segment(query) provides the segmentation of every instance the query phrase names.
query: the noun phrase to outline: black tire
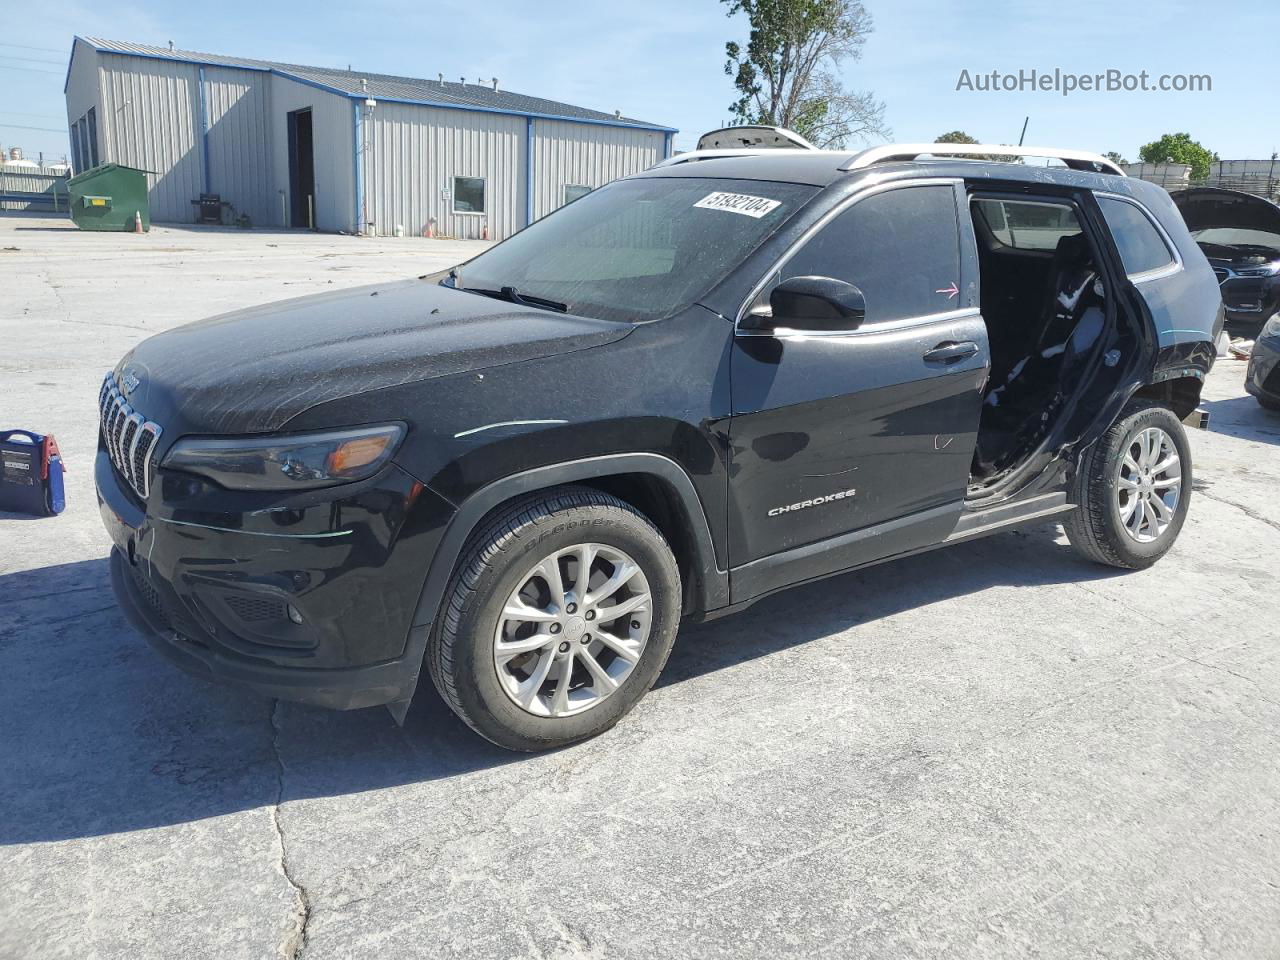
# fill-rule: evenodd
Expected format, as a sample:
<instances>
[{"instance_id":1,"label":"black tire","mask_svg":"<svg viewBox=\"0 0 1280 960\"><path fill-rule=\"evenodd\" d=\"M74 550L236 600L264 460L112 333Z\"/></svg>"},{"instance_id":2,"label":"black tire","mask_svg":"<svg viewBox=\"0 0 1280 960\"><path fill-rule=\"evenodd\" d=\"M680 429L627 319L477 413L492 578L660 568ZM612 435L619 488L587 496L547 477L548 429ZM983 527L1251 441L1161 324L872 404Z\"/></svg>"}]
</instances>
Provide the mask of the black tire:
<instances>
[{"instance_id":1,"label":"black tire","mask_svg":"<svg viewBox=\"0 0 1280 960\"><path fill-rule=\"evenodd\" d=\"M1256 398L1259 404L1266 410L1274 412L1280 412L1280 401L1268 397L1258 396Z\"/></svg>"},{"instance_id":2,"label":"black tire","mask_svg":"<svg viewBox=\"0 0 1280 960\"><path fill-rule=\"evenodd\" d=\"M1135 570L1150 567L1172 547L1186 519L1192 487L1192 466L1190 449L1182 423L1169 408L1145 401L1136 401L1125 408L1112 426L1082 457L1075 480L1073 498L1078 507L1064 522L1065 532L1073 547L1086 559L1110 566ZM1158 427L1169 436L1177 450L1181 472L1180 495L1167 529L1151 542L1139 543L1125 530L1115 494L1122 460L1140 432L1150 427Z\"/></svg>"},{"instance_id":3,"label":"black tire","mask_svg":"<svg viewBox=\"0 0 1280 960\"><path fill-rule=\"evenodd\" d=\"M480 735L500 746L517 751L536 751L568 745L594 736L612 727L652 686L667 661L679 625L682 592L678 565L666 540L649 519L623 500L590 488L574 486L522 497L494 512L473 535L446 592L444 606L428 645L428 669L439 692L451 709ZM652 606L649 636L638 661L615 691L585 712L562 717L536 716L517 705L502 688L493 659L493 640L502 606L532 563L548 553L584 542L602 543L624 550L639 565L648 582Z\"/></svg>"}]
</instances>

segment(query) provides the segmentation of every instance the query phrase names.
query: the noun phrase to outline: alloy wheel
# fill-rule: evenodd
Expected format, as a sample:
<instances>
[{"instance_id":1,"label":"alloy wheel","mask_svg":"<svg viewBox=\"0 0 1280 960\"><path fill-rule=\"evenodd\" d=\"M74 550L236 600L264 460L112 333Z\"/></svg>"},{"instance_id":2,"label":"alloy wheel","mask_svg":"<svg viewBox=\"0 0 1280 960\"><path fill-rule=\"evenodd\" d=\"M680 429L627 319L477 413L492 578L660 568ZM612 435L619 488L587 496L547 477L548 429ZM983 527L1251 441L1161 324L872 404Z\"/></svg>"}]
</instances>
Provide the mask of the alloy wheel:
<instances>
[{"instance_id":1,"label":"alloy wheel","mask_svg":"<svg viewBox=\"0 0 1280 960\"><path fill-rule=\"evenodd\" d=\"M653 623L649 583L637 562L621 549L598 543L586 543L555 551L527 570L505 602L494 637L494 664L503 690L514 703L531 714L547 717L561 717L584 712L598 705L622 685L641 658Z\"/></svg>"},{"instance_id":2,"label":"alloy wheel","mask_svg":"<svg viewBox=\"0 0 1280 960\"><path fill-rule=\"evenodd\" d=\"M1181 494L1182 470L1179 456L1172 437L1160 427L1149 427L1134 435L1121 460L1115 490L1116 500L1122 525L1129 536L1138 543L1151 543L1163 535L1175 518Z\"/></svg>"}]
</instances>

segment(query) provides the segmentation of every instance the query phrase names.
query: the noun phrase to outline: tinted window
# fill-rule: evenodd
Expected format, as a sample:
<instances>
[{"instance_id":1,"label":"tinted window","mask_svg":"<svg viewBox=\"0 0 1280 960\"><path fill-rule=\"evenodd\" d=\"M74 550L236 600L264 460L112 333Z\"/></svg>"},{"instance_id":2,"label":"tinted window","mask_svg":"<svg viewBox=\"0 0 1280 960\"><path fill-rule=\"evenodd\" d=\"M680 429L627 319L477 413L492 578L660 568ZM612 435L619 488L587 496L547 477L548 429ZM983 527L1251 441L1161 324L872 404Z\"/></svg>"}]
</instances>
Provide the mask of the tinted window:
<instances>
[{"instance_id":1,"label":"tinted window","mask_svg":"<svg viewBox=\"0 0 1280 960\"><path fill-rule=\"evenodd\" d=\"M1054 251L1063 237L1079 234L1082 228L1070 206L1046 203L989 199L978 199L973 202L973 209L1000 245L1014 249Z\"/></svg>"},{"instance_id":2,"label":"tinted window","mask_svg":"<svg viewBox=\"0 0 1280 960\"><path fill-rule=\"evenodd\" d=\"M481 178L463 177L454 177L453 208L455 212L485 212L485 180Z\"/></svg>"},{"instance_id":3,"label":"tinted window","mask_svg":"<svg viewBox=\"0 0 1280 960\"><path fill-rule=\"evenodd\" d=\"M595 190L538 221L457 269L459 287L495 290L512 285L522 293L563 302L571 312L608 319L643 320L667 316L694 303L720 281L818 191L814 187L774 182L686 177L657 177L622 180Z\"/></svg>"},{"instance_id":4,"label":"tinted window","mask_svg":"<svg viewBox=\"0 0 1280 960\"><path fill-rule=\"evenodd\" d=\"M1171 253L1159 233L1146 215L1135 204L1104 197L1097 197L1099 204L1113 236L1127 274L1131 275L1140 274L1169 265L1173 260Z\"/></svg>"},{"instance_id":5,"label":"tinted window","mask_svg":"<svg viewBox=\"0 0 1280 960\"><path fill-rule=\"evenodd\" d=\"M960 284L959 242L953 188L940 185L894 189L859 200L830 222L781 268L778 280L796 276L827 276L853 283L862 290L866 303L866 322L888 321L943 312L955 308L958 298L949 291Z\"/></svg>"}]
</instances>

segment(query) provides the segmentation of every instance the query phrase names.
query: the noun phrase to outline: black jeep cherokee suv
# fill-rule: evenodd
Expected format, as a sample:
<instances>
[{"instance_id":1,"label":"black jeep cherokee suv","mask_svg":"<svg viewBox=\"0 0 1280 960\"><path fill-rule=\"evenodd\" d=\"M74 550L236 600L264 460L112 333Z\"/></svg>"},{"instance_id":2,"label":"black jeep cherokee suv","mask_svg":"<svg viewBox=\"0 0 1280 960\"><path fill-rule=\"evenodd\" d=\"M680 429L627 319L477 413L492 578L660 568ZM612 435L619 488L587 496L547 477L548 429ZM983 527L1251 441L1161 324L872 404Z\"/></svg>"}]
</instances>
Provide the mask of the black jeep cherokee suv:
<instances>
[{"instance_id":1,"label":"black jeep cherokee suv","mask_svg":"<svg viewBox=\"0 0 1280 960\"><path fill-rule=\"evenodd\" d=\"M1169 550L1187 515L1192 469L1181 420L1195 409L1223 312L1216 279L1165 191L1086 161L1059 168L933 158L878 148L858 154L776 151L744 156L687 155L589 194L446 274L294 300L205 320L147 339L104 380L96 477L118 602L161 652L188 670L275 696L347 709L385 703L402 720L425 665L446 702L480 734L511 749L536 749L578 741L612 726L655 683L682 620L719 616L794 584L1049 518L1061 519L1075 547L1099 563L1144 568Z\"/></svg>"}]
</instances>

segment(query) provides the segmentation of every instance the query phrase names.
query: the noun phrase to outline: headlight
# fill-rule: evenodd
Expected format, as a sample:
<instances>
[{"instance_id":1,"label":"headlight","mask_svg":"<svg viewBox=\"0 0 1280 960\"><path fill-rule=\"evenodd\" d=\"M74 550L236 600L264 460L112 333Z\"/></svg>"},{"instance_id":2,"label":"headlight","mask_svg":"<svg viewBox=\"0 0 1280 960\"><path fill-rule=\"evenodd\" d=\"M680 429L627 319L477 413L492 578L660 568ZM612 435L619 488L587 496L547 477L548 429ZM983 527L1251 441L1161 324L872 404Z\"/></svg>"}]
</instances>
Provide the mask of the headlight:
<instances>
[{"instance_id":1,"label":"headlight","mask_svg":"<svg viewBox=\"0 0 1280 960\"><path fill-rule=\"evenodd\" d=\"M1276 261L1263 266L1237 269L1235 272L1238 277L1268 277L1275 276L1280 273L1280 261Z\"/></svg>"},{"instance_id":2,"label":"headlight","mask_svg":"<svg viewBox=\"0 0 1280 960\"><path fill-rule=\"evenodd\" d=\"M1260 335L1261 337L1274 338L1280 339L1280 312L1270 318L1264 326Z\"/></svg>"},{"instance_id":3,"label":"headlight","mask_svg":"<svg viewBox=\"0 0 1280 960\"><path fill-rule=\"evenodd\" d=\"M314 433L242 438L189 438L178 441L163 460L164 467L202 475L227 488L259 490L293 490L334 485L363 479L373 475L384 466L394 453L405 433L403 424L389 424Z\"/></svg>"}]
</instances>

